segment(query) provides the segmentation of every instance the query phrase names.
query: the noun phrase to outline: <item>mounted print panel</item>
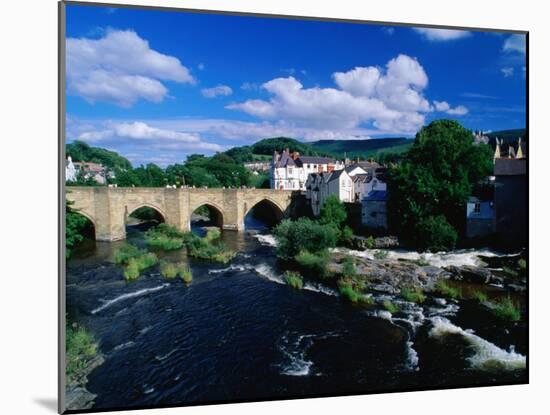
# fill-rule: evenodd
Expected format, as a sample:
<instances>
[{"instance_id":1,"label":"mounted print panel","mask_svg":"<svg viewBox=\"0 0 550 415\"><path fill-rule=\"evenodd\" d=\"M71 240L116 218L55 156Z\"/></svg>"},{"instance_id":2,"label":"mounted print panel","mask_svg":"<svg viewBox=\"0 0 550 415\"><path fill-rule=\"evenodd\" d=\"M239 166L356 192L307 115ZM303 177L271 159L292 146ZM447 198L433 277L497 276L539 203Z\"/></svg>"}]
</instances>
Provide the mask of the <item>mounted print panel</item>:
<instances>
[{"instance_id":1,"label":"mounted print panel","mask_svg":"<svg viewBox=\"0 0 550 415\"><path fill-rule=\"evenodd\" d=\"M61 197L60 412L87 412L528 383L528 225L527 32L236 13L70 2L60 2L60 155Z\"/></svg>"}]
</instances>

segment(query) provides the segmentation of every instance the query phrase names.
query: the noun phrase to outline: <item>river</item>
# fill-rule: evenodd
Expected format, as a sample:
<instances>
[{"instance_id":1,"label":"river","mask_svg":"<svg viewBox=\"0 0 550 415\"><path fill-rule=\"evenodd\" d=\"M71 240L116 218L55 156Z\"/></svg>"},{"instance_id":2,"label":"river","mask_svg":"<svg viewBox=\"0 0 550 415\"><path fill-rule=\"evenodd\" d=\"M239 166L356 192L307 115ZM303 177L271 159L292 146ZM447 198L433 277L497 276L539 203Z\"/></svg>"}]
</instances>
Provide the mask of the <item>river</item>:
<instances>
[{"instance_id":1,"label":"river","mask_svg":"<svg viewBox=\"0 0 550 415\"><path fill-rule=\"evenodd\" d=\"M526 325L522 323L501 323L480 305L472 301L454 301L431 297L421 306L396 299L402 309L394 316L378 307L366 308L345 303L335 291L316 282L307 282L304 290L296 291L284 283L277 265L271 236L223 232L224 243L239 253L228 266L189 260L183 250L157 254L163 259L189 262L195 279L188 287L180 281L163 279L157 266L148 271L137 281L125 283L121 268L112 263L113 252L122 242L84 244L67 263L67 310L69 315L95 335L106 362L90 374L87 389L97 395L94 409L180 405L201 403L352 394L387 391L519 383L527 382L526 357ZM127 242L144 246L143 230L138 226L129 229Z\"/></svg>"}]
</instances>

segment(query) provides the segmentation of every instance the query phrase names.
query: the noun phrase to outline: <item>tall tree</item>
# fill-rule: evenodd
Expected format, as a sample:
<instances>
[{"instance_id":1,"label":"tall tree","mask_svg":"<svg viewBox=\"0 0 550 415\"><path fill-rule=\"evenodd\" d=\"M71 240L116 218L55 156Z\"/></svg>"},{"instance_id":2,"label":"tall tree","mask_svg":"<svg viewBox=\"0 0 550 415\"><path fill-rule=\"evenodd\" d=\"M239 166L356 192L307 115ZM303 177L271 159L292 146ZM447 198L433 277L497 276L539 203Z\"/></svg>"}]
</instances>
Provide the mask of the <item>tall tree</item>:
<instances>
[{"instance_id":1,"label":"tall tree","mask_svg":"<svg viewBox=\"0 0 550 415\"><path fill-rule=\"evenodd\" d=\"M450 249L456 240L456 232L462 232L465 224L465 204L471 193L473 185L490 173L492 169L492 153L490 147L484 144L475 145L472 133L453 120L437 120L422 129L417 133L414 144L399 165L390 169L388 184L389 195L388 206L390 227L408 243L422 249L434 248L431 243L437 233L455 233L445 238L438 238L437 248L442 248L441 239ZM422 234L424 241L416 236Z\"/></svg>"}]
</instances>

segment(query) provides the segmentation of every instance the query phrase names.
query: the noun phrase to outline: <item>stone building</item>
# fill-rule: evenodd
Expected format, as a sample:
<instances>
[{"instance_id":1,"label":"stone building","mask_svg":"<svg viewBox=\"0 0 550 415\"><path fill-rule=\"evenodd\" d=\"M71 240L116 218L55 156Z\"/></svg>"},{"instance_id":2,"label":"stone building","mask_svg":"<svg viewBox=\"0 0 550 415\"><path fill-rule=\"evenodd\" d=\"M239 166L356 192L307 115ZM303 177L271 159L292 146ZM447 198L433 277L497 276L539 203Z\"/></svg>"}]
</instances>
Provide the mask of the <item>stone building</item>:
<instances>
[{"instance_id":1,"label":"stone building","mask_svg":"<svg viewBox=\"0 0 550 415\"><path fill-rule=\"evenodd\" d=\"M387 191L383 190L376 190L371 192L362 199L361 204L361 221L363 225L369 228L379 230L386 230L388 226L387 221Z\"/></svg>"},{"instance_id":2,"label":"stone building","mask_svg":"<svg viewBox=\"0 0 550 415\"><path fill-rule=\"evenodd\" d=\"M329 172L341 170L345 167L343 162L331 158L312 156L303 156L296 152L290 153L288 148L281 153L274 152L270 174L270 183L272 189L287 190L306 190L306 183L309 174L316 173Z\"/></svg>"}]
</instances>

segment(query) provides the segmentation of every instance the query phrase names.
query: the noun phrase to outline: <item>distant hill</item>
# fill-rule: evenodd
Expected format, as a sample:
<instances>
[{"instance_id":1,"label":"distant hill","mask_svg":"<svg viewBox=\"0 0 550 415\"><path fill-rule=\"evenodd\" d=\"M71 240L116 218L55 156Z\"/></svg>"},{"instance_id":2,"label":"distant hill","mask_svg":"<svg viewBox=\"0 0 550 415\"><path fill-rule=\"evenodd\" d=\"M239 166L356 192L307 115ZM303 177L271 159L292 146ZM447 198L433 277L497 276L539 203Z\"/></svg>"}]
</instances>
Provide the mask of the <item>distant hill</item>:
<instances>
[{"instance_id":1,"label":"distant hill","mask_svg":"<svg viewBox=\"0 0 550 415\"><path fill-rule=\"evenodd\" d=\"M66 144L66 156L71 156L72 160L76 162L80 161L93 162L101 164L106 167L113 169L117 168L125 170L131 170L132 166L129 160L115 152L107 150L102 148L89 146L88 144L81 141L75 141L72 143Z\"/></svg>"},{"instance_id":2,"label":"distant hill","mask_svg":"<svg viewBox=\"0 0 550 415\"><path fill-rule=\"evenodd\" d=\"M322 140L310 143L313 148L329 152L342 157L346 154L350 158L368 158L373 157L382 153L394 153L398 154L407 150L413 144L414 140L403 137L395 138L383 138L352 140Z\"/></svg>"},{"instance_id":3,"label":"distant hill","mask_svg":"<svg viewBox=\"0 0 550 415\"><path fill-rule=\"evenodd\" d=\"M489 138L489 144L494 148L496 145L496 137L503 141L505 143L517 143L518 138L521 137L526 143L528 140L527 133L525 128L521 129L515 129L496 131L486 134Z\"/></svg>"}]
</instances>

